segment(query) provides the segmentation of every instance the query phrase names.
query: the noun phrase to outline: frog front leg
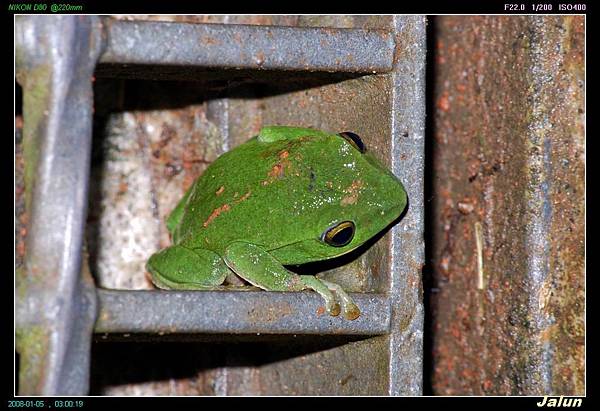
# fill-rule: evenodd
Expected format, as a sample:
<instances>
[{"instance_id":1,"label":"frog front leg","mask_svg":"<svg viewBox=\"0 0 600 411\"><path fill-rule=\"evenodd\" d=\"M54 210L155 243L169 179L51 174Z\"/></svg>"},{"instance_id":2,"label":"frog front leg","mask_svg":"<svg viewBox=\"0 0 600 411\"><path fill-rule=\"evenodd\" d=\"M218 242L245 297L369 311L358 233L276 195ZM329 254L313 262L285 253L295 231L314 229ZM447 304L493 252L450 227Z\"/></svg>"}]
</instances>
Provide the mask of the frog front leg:
<instances>
[{"instance_id":1,"label":"frog front leg","mask_svg":"<svg viewBox=\"0 0 600 411\"><path fill-rule=\"evenodd\" d=\"M232 243L226 248L224 258L226 264L238 275L254 285L268 291L298 291L309 289L316 291L325 300L327 312L334 317L340 314L340 305L336 300L332 291L340 297L345 318L352 320L360 316L360 311L348 295L343 291L339 285L323 281L311 275L300 275L290 272L276 259L263 248L253 244L237 241Z\"/></svg>"},{"instance_id":2,"label":"frog front leg","mask_svg":"<svg viewBox=\"0 0 600 411\"><path fill-rule=\"evenodd\" d=\"M151 273L152 282L158 287L164 289L177 289L181 290L202 289L213 289L222 284L230 271L218 254L206 249L190 249L180 245L174 245L161 250L151 256L146 265L147 270Z\"/></svg>"}]
</instances>

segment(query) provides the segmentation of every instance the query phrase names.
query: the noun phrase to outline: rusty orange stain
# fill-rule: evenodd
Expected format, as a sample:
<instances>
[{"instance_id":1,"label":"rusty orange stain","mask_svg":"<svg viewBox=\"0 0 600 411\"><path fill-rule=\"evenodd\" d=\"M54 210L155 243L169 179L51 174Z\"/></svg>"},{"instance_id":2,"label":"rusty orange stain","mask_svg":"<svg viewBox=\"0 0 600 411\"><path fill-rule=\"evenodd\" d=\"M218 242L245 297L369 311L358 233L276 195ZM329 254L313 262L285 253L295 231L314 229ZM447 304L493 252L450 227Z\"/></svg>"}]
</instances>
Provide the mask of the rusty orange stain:
<instances>
[{"instance_id":1,"label":"rusty orange stain","mask_svg":"<svg viewBox=\"0 0 600 411\"><path fill-rule=\"evenodd\" d=\"M22 256L26 255L25 254L26 249L25 246L25 242L23 241L19 241L16 246L17 255Z\"/></svg>"},{"instance_id":2,"label":"rusty orange stain","mask_svg":"<svg viewBox=\"0 0 600 411\"><path fill-rule=\"evenodd\" d=\"M221 42L217 39L213 37L209 36L204 36L202 39L204 44L211 45L219 45L220 43Z\"/></svg>"},{"instance_id":3,"label":"rusty orange stain","mask_svg":"<svg viewBox=\"0 0 600 411\"><path fill-rule=\"evenodd\" d=\"M28 214L25 212L21 213L18 218L20 224L24 225L23 229L27 230L26 229L26 227L28 223ZM24 235L27 233L23 234Z\"/></svg>"},{"instance_id":4,"label":"rusty orange stain","mask_svg":"<svg viewBox=\"0 0 600 411\"><path fill-rule=\"evenodd\" d=\"M462 376L465 378L469 379L474 377L475 375L474 371L467 369L463 369L461 372Z\"/></svg>"},{"instance_id":5,"label":"rusty orange stain","mask_svg":"<svg viewBox=\"0 0 600 411\"><path fill-rule=\"evenodd\" d=\"M456 339L459 339L461 336L460 330L454 325L453 324L450 328L450 332L452 336Z\"/></svg>"},{"instance_id":6,"label":"rusty orange stain","mask_svg":"<svg viewBox=\"0 0 600 411\"><path fill-rule=\"evenodd\" d=\"M439 99L437 103L438 108L443 111L446 112L449 110L450 106L449 97L448 99L448 94L445 92Z\"/></svg>"},{"instance_id":7,"label":"rusty orange stain","mask_svg":"<svg viewBox=\"0 0 600 411\"><path fill-rule=\"evenodd\" d=\"M483 390L487 391L491 389L493 385L492 381L488 379L487 379L483 381L482 386Z\"/></svg>"},{"instance_id":8,"label":"rusty orange stain","mask_svg":"<svg viewBox=\"0 0 600 411\"><path fill-rule=\"evenodd\" d=\"M323 315L325 312L325 308L323 306L319 306L321 307L318 307L316 314L319 316Z\"/></svg>"},{"instance_id":9,"label":"rusty orange stain","mask_svg":"<svg viewBox=\"0 0 600 411\"><path fill-rule=\"evenodd\" d=\"M126 192L128 188L128 186L127 182L123 181L122 180L119 184L118 190L118 194L122 194Z\"/></svg>"}]
</instances>

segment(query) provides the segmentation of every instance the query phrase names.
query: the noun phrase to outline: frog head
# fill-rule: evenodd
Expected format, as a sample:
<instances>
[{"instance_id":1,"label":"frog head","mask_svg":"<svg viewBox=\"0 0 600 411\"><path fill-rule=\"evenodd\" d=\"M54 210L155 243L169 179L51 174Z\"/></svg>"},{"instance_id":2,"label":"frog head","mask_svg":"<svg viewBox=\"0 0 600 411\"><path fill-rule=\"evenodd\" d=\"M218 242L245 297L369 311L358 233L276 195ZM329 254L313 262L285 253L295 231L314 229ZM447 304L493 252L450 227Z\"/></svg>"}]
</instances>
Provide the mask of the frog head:
<instances>
[{"instance_id":1,"label":"frog head","mask_svg":"<svg viewBox=\"0 0 600 411\"><path fill-rule=\"evenodd\" d=\"M298 148L297 158L301 158L305 176L303 190L295 190L294 201L290 204L289 219L285 224L287 233L292 233L285 243L270 252L284 264L300 264L337 257L352 251L359 247L396 221L407 206L407 194L402 184L395 175L384 166L371 152L359 136L351 132L345 132L335 135L320 136L313 139L305 138L302 145Z\"/></svg>"}]
</instances>

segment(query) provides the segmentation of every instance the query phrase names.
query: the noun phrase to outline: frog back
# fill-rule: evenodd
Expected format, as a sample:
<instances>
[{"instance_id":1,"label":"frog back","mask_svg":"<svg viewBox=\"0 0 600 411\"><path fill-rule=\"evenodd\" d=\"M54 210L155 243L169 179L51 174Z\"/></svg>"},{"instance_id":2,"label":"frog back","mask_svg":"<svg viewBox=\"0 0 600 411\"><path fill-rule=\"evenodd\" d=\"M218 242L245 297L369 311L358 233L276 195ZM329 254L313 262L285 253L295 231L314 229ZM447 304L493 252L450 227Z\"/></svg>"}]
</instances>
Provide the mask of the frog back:
<instances>
[{"instance_id":1,"label":"frog back","mask_svg":"<svg viewBox=\"0 0 600 411\"><path fill-rule=\"evenodd\" d=\"M173 241L194 248L206 248L222 254L226 246L233 241L244 241L272 250L311 238L318 239L325 228L341 220L370 219L371 206L384 207L380 180L390 177L387 172L382 173L378 167L374 168L364 156L339 136L320 133L307 133L293 138L262 141L256 137L224 154L212 163L190 188L183 211L173 233Z\"/></svg>"}]
</instances>

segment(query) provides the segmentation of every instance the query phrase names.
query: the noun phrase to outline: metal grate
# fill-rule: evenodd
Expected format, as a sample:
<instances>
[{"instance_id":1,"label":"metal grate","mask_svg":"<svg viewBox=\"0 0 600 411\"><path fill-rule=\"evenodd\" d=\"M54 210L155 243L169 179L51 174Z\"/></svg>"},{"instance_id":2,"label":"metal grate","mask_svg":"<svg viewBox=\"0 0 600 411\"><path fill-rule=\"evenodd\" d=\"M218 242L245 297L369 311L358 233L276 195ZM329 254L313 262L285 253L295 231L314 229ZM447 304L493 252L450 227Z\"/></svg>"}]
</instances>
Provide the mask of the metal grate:
<instances>
[{"instance_id":1,"label":"metal grate","mask_svg":"<svg viewBox=\"0 0 600 411\"><path fill-rule=\"evenodd\" d=\"M421 393L422 335L422 315L420 271L423 262L422 213L424 112L425 22L423 17L395 17L389 30L373 30L118 21L94 16L18 16L15 24L18 80L24 91L24 135L30 142L25 155L35 163L25 176L28 185L27 208L30 214L27 241L26 270L17 273L17 348L20 354L20 394L86 394L89 386L90 345L92 333L146 333L156 338L169 333L246 334L282 334L387 336L388 369L386 394L394 395ZM389 289L383 294L352 293L364 314L356 321L314 315L321 301L315 293L115 291L96 289L89 273L80 273L90 166L92 115L92 78L97 68L118 75L132 66L138 67L130 75L151 66L160 72L161 67L182 66L214 70L231 69L379 74L388 72L391 77L391 151L393 171L405 182L411 202L409 212L393 232ZM273 316L261 315L266 312L280 313L282 304L294 308ZM405 49L396 48L401 38Z\"/></svg>"},{"instance_id":2,"label":"metal grate","mask_svg":"<svg viewBox=\"0 0 600 411\"><path fill-rule=\"evenodd\" d=\"M376 30L285 27L247 25L198 24L105 20L104 27L106 38L103 52L99 59L100 63L193 66L217 68L319 71L361 73L390 72L393 67L394 41L390 31Z\"/></svg>"},{"instance_id":3,"label":"metal grate","mask_svg":"<svg viewBox=\"0 0 600 411\"><path fill-rule=\"evenodd\" d=\"M100 313L95 329L96 333L109 332L137 332L142 333L155 332L170 333L174 331L190 333L281 334L314 334L373 335L389 333L390 317L388 300L384 295L354 293L355 302L361 307L361 318L351 322L339 317L332 317L326 314L316 317L314 314L322 303L319 296L312 293L291 293L269 292L267 297L262 291L208 291L204 292L116 291L99 290Z\"/></svg>"}]
</instances>

